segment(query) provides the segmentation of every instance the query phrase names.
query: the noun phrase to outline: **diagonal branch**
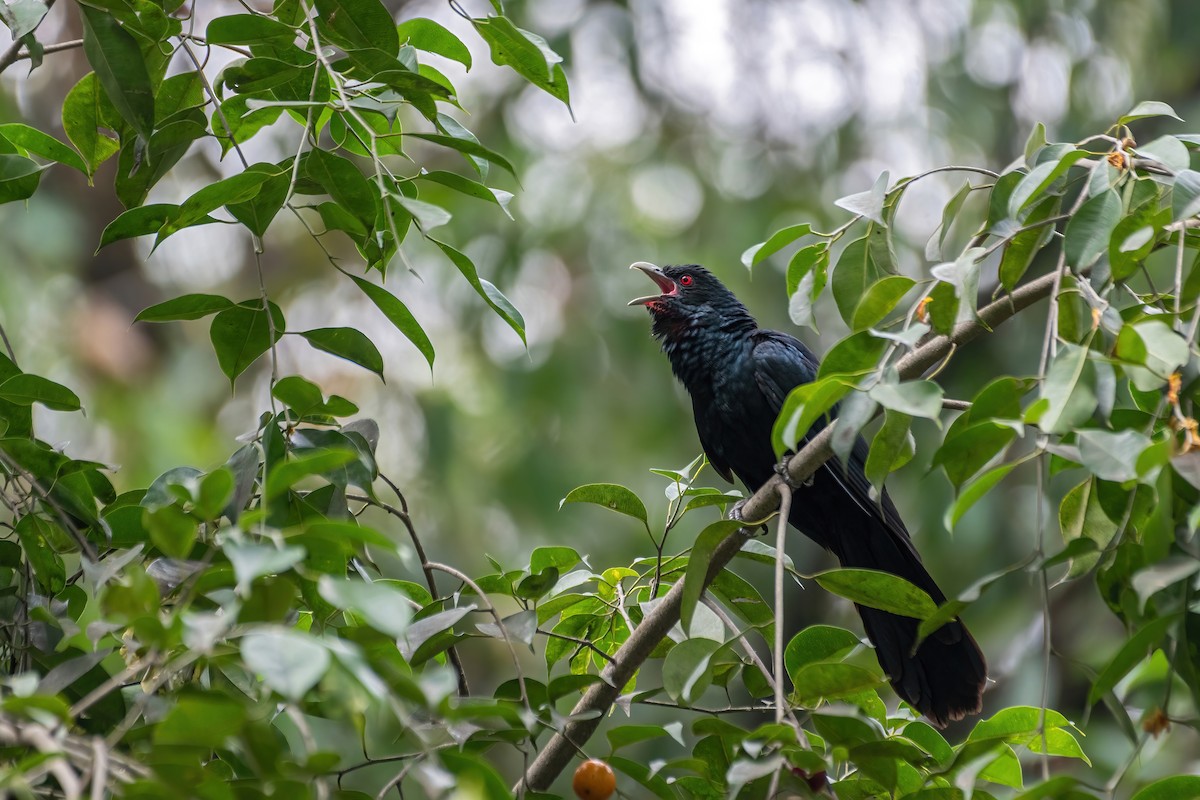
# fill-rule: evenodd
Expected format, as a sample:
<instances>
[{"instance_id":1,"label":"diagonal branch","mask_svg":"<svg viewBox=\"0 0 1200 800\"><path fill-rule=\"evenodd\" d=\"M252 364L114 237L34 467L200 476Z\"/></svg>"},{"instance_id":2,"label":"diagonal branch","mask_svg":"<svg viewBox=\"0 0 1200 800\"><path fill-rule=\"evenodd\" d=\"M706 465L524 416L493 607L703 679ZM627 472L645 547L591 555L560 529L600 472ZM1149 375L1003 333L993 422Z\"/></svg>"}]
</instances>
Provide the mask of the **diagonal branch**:
<instances>
[{"instance_id":1,"label":"diagonal branch","mask_svg":"<svg viewBox=\"0 0 1200 800\"><path fill-rule=\"evenodd\" d=\"M680 579L643 620L600 673L602 680L588 688L571 712L572 720L547 743L514 791L545 790L565 768L578 748L585 745L624 687L672 627L679 621L684 580ZM951 334L934 337L906 355L896 364L901 379L916 378L946 358L953 350L997 326L1049 294L1056 283L1057 272L1033 280L980 310L977 319L959 324ZM836 421L812 438L787 464L791 482L802 483L832 456L831 441ZM768 517L779 508L781 476L775 475L754 493L741 508L742 519L760 520ZM706 587L753 535L753 529L743 528L720 542L714 550L705 580Z\"/></svg>"}]
</instances>

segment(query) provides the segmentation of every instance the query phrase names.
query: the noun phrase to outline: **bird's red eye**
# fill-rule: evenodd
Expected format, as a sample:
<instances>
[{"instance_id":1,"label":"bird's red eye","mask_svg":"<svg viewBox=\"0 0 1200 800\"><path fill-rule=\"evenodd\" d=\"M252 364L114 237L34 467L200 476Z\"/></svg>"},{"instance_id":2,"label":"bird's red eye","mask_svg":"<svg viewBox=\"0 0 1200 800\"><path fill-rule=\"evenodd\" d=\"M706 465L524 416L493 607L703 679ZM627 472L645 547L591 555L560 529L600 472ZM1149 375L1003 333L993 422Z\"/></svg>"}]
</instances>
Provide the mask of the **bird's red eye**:
<instances>
[{"instance_id":1,"label":"bird's red eye","mask_svg":"<svg viewBox=\"0 0 1200 800\"><path fill-rule=\"evenodd\" d=\"M683 275L680 279L679 283L683 286L688 286L692 285L693 281L692 276L688 275Z\"/></svg>"}]
</instances>

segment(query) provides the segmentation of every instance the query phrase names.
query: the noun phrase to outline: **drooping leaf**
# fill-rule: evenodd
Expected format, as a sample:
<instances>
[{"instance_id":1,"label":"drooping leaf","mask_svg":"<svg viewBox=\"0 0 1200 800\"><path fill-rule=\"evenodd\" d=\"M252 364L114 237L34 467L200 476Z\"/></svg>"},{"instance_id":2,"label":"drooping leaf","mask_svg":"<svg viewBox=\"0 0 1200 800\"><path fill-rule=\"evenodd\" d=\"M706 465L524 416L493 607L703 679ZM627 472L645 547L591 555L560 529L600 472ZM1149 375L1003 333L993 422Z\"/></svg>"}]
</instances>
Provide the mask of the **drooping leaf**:
<instances>
[{"instance_id":1,"label":"drooping leaf","mask_svg":"<svg viewBox=\"0 0 1200 800\"><path fill-rule=\"evenodd\" d=\"M491 283L480 278L472 261L464 254L449 245L430 238L455 265L468 281L493 309L521 338L522 342L526 343L525 325L523 317L507 298Z\"/></svg>"},{"instance_id":2,"label":"drooping leaf","mask_svg":"<svg viewBox=\"0 0 1200 800\"><path fill-rule=\"evenodd\" d=\"M681 605L681 619L684 630L691 630L694 613L702 595L703 585L714 550L718 544L743 526L743 522L736 520L718 520L704 528L695 540L688 562Z\"/></svg>"},{"instance_id":3,"label":"drooping leaf","mask_svg":"<svg viewBox=\"0 0 1200 800\"><path fill-rule=\"evenodd\" d=\"M285 329L285 322L282 312L273 302L269 304L270 318L259 301L253 299L219 311L214 318L210 328L210 336L220 367L233 385L237 377L272 346L282 335Z\"/></svg>"},{"instance_id":4,"label":"drooping leaf","mask_svg":"<svg viewBox=\"0 0 1200 800\"><path fill-rule=\"evenodd\" d=\"M1117 125L1126 125L1130 122L1140 119L1159 116L1169 116L1179 121L1183 121L1175 112L1171 106L1166 103L1158 101L1143 101L1119 118Z\"/></svg>"},{"instance_id":5,"label":"drooping leaf","mask_svg":"<svg viewBox=\"0 0 1200 800\"><path fill-rule=\"evenodd\" d=\"M70 389L57 383L33 374L21 373L12 376L0 382L0 399L20 405L29 405L35 402L53 410L64 411L75 411L81 408L79 397Z\"/></svg>"},{"instance_id":6,"label":"drooping leaf","mask_svg":"<svg viewBox=\"0 0 1200 800\"><path fill-rule=\"evenodd\" d=\"M124 120L136 131L143 142L149 142L155 119L154 97L149 74L141 49L133 35L124 29L114 16L86 5L80 5L80 10L83 26L84 52L108 98Z\"/></svg>"},{"instance_id":7,"label":"drooping leaf","mask_svg":"<svg viewBox=\"0 0 1200 800\"><path fill-rule=\"evenodd\" d=\"M540 36L518 28L505 16L497 16L484 19L476 18L471 21L479 35L489 44L493 61L498 65L510 67L529 82L570 106L569 90L565 74L561 66L562 59Z\"/></svg>"},{"instance_id":8,"label":"drooping leaf","mask_svg":"<svg viewBox=\"0 0 1200 800\"><path fill-rule=\"evenodd\" d=\"M571 490L560 502L560 509L564 504L580 502L592 503L635 518L648 527L648 516L644 505L639 497L626 487L617 484L598 483L584 485Z\"/></svg>"},{"instance_id":9,"label":"drooping leaf","mask_svg":"<svg viewBox=\"0 0 1200 800\"><path fill-rule=\"evenodd\" d=\"M811 233L811 225L803 223L783 228L775 232L765 241L747 248L741 256L742 263L749 269L798 239Z\"/></svg>"},{"instance_id":10,"label":"drooping leaf","mask_svg":"<svg viewBox=\"0 0 1200 800\"><path fill-rule=\"evenodd\" d=\"M1120 219L1122 207L1120 198L1115 190L1109 190L1086 201L1067 223L1064 235L1064 248L1068 264L1078 269L1089 267L1107 250L1110 237Z\"/></svg>"},{"instance_id":11,"label":"drooping leaf","mask_svg":"<svg viewBox=\"0 0 1200 800\"><path fill-rule=\"evenodd\" d=\"M384 366L382 356L377 348L365 334L355 328L342 327L320 328L298 333L315 348L355 363L376 374L382 379Z\"/></svg>"},{"instance_id":12,"label":"drooping leaf","mask_svg":"<svg viewBox=\"0 0 1200 800\"><path fill-rule=\"evenodd\" d=\"M433 345L424 331L406 305L386 289L357 276L350 276L355 283L399 331L415 345L432 368L435 355Z\"/></svg>"},{"instance_id":13,"label":"drooping leaf","mask_svg":"<svg viewBox=\"0 0 1200 800\"><path fill-rule=\"evenodd\" d=\"M78 153L44 132L21 123L0 124L0 135L13 144L39 156L64 164L87 174L88 168Z\"/></svg>"},{"instance_id":14,"label":"drooping leaf","mask_svg":"<svg viewBox=\"0 0 1200 800\"><path fill-rule=\"evenodd\" d=\"M814 579L826 590L859 604L888 611L900 615L923 619L931 615L937 610L937 606L926 592L904 579L894 574L873 570L844 568L824 571L815 575Z\"/></svg>"},{"instance_id":15,"label":"drooping leaf","mask_svg":"<svg viewBox=\"0 0 1200 800\"><path fill-rule=\"evenodd\" d=\"M459 38L438 23L430 19L418 17L405 21L398 26L399 39L420 50L437 54L460 63L469 70L473 64L469 49Z\"/></svg>"},{"instance_id":16,"label":"drooping leaf","mask_svg":"<svg viewBox=\"0 0 1200 800\"><path fill-rule=\"evenodd\" d=\"M885 170L877 179L870 190L840 198L834 201L835 205L874 222L879 225L886 227L886 223L883 216L883 211L885 196L889 180L889 172Z\"/></svg>"},{"instance_id":17,"label":"drooping leaf","mask_svg":"<svg viewBox=\"0 0 1200 800\"><path fill-rule=\"evenodd\" d=\"M207 294L187 294L149 307L139 312L134 321L161 322L198 319L234 307L234 303L225 297Z\"/></svg>"},{"instance_id":18,"label":"drooping leaf","mask_svg":"<svg viewBox=\"0 0 1200 800\"><path fill-rule=\"evenodd\" d=\"M271 626L247 634L241 641L241 654L248 667L258 673L266 685L290 701L299 702L324 675L330 664L330 652L315 638L296 630L279 626Z\"/></svg>"}]
</instances>

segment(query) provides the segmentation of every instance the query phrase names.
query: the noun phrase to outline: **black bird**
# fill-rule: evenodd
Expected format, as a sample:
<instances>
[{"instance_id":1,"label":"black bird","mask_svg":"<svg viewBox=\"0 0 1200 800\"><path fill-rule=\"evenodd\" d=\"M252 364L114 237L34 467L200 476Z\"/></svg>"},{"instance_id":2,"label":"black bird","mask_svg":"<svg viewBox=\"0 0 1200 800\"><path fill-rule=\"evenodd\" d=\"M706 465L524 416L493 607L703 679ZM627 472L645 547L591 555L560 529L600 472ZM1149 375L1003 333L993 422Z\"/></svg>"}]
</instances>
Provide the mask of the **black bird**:
<instances>
[{"instance_id":1,"label":"black bird","mask_svg":"<svg viewBox=\"0 0 1200 800\"><path fill-rule=\"evenodd\" d=\"M771 443L771 430L783 402L792 389L817 377L818 359L803 343L789 334L761 329L742 303L712 273L697 265L658 267L640 261L632 266L643 271L657 284L660 294L634 299L629 305L645 305L653 320L652 330L670 361L673 372L690 393L700 442L712 466L729 482L735 475L753 492L773 476L777 463ZM847 468L831 460L814 474L810 484L795 490L789 523L836 555L844 567L880 570L901 576L927 592L940 605L946 598L924 567L897 510L885 490L880 501L872 499L864 468L868 448L861 436L854 445ZM860 615L879 662L898 695L940 727L980 710L987 669L981 650L960 620L952 620L926 639L914 653L918 620L858 605Z\"/></svg>"}]
</instances>

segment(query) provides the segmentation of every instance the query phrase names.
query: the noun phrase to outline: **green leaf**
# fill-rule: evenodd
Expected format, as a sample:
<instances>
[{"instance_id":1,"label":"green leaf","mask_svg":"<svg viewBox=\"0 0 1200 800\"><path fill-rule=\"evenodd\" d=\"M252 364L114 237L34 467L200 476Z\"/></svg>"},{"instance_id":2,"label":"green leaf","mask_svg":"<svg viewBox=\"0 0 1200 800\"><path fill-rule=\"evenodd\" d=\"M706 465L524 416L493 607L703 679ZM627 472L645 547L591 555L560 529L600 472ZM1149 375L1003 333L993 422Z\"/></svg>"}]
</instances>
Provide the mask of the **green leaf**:
<instances>
[{"instance_id":1,"label":"green leaf","mask_svg":"<svg viewBox=\"0 0 1200 800\"><path fill-rule=\"evenodd\" d=\"M884 230L873 225L865 235L849 243L840 255L832 275L831 287L836 304L843 319L848 325L852 324L854 312L859 305L869 286L882 277L884 270L878 260L877 254L884 246L879 239L887 234Z\"/></svg>"},{"instance_id":2,"label":"green leaf","mask_svg":"<svg viewBox=\"0 0 1200 800\"><path fill-rule=\"evenodd\" d=\"M1194 216L1200 212L1200 173L1186 168L1176 174L1172 192L1172 221L1177 222Z\"/></svg>"},{"instance_id":3,"label":"green leaf","mask_svg":"<svg viewBox=\"0 0 1200 800\"><path fill-rule=\"evenodd\" d=\"M925 249L925 256L928 261L935 262L942 262L945 258L944 252L945 241L953 226L963 205L969 196L972 189L971 181L966 181L963 185L949 200L943 210L940 223L928 240Z\"/></svg>"},{"instance_id":4,"label":"green leaf","mask_svg":"<svg viewBox=\"0 0 1200 800\"><path fill-rule=\"evenodd\" d=\"M1064 248L1068 264L1077 269L1089 267L1106 251L1113 231L1120 219L1122 208L1121 200L1116 191L1111 189L1086 201L1067 223L1064 235Z\"/></svg>"},{"instance_id":5,"label":"green leaf","mask_svg":"<svg viewBox=\"0 0 1200 800\"><path fill-rule=\"evenodd\" d=\"M79 5L83 26L84 52L108 98L121 116L138 134L142 142L149 142L155 121L154 97L148 70L137 40L123 28L114 16L85 5Z\"/></svg>"},{"instance_id":6,"label":"green leaf","mask_svg":"<svg viewBox=\"0 0 1200 800\"><path fill-rule=\"evenodd\" d=\"M469 70L473 64L470 51L460 39L441 25L433 20L419 17L402 22L397 29L399 40L421 50L433 53L458 62Z\"/></svg>"},{"instance_id":7,"label":"green leaf","mask_svg":"<svg viewBox=\"0 0 1200 800\"><path fill-rule=\"evenodd\" d=\"M241 641L241 654L247 666L261 677L265 685L292 702L300 702L308 692L324 675L330 664L330 652L314 637L293 629L276 626L271 626L256 630L246 635Z\"/></svg>"},{"instance_id":8,"label":"green leaf","mask_svg":"<svg viewBox=\"0 0 1200 800\"><path fill-rule=\"evenodd\" d=\"M889 181L889 172L885 170L877 179L870 190L840 198L834 201L835 205L872 221L881 226L887 227L883 215L883 210L886 192Z\"/></svg>"},{"instance_id":9,"label":"green leaf","mask_svg":"<svg viewBox=\"0 0 1200 800\"><path fill-rule=\"evenodd\" d=\"M864 469L867 478L877 489L882 486L888 475L908 461L914 453L914 447L910 435L911 415L889 409L885 414L884 422L872 440Z\"/></svg>"},{"instance_id":10,"label":"green leaf","mask_svg":"<svg viewBox=\"0 0 1200 800\"><path fill-rule=\"evenodd\" d=\"M865 330L876 325L890 313L909 290L915 285L915 281L906 276L888 275L876 281L868 287L854 311L850 328L854 331Z\"/></svg>"},{"instance_id":11,"label":"green leaf","mask_svg":"<svg viewBox=\"0 0 1200 800\"><path fill-rule=\"evenodd\" d=\"M462 138L455 136L414 132L410 133L405 132L404 136L425 140L460 152L467 156L481 159L495 164L515 176L515 171L510 162L499 154L483 146L473 139Z\"/></svg>"},{"instance_id":12,"label":"green leaf","mask_svg":"<svg viewBox=\"0 0 1200 800\"><path fill-rule=\"evenodd\" d=\"M333 200L351 213L369 229L375 225L378 206L378 193L353 163L342 157L318 148L306 153L304 165L307 175L318 183Z\"/></svg>"},{"instance_id":13,"label":"green leaf","mask_svg":"<svg viewBox=\"0 0 1200 800\"><path fill-rule=\"evenodd\" d=\"M807 435L813 424L830 410L851 388L852 384L838 377L828 377L798 386L789 393L782 406L772 429L772 443L777 457L781 457L785 451L795 449L799 441Z\"/></svg>"},{"instance_id":14,"label":"green leaf","mask_svg":"<svg viewBox=\"0 0 1200 800\"><path fill-rule=\"evenodd\" d=\"M153 730L153 740L155 747L174 748L203 748L208 751L225 747L227 739L239 735L245 720L246 708L233 698L214 692L207 692L203 694L180 693L173 701L164 719Z\"/></svg>"},{"instance_id":15,"label":"green leaf","mask_svg":"<svg viewBox=\"0 0 1200 800\"><path fill-rule=\"evenodd\" d=\"M799 249L789 263L787 274L789 298L788 313L794 324L816 328L814 310L816 302L826 285L829 262L829 251L827 241Z\"/></svg>"},{"instance_id":16,"label":"green leaf","mask_svg":"<svg viewBox=\"0 0 1200 800\"><path fill-rule=\"evenodd\" d=\"M68 388L42 377L31 374L23 373L12 376L0 383L0 399L20 405L29 405L36 402L50 409L60 411L76 411L81 409L79 397Z\"/></svg>"},{"instance_id":17,"label":"green leaf","mask_svg":"<svg viewBox=\"0 0 1200 800\"><path fill-rule=\"evenodd\" d=\"M261 173L267 177L256 190L247 192L247 196L241 199L233 198L225 201L225 206L231 215L253 233L260 237L264 236L269 226L284 204L290 183L290 172L272 164L256 163L247 168L246 173Z\"/></svg>"},{"instance_id":18,"label":"green leaf","mask_svg":"<svg viewBox=\"0 0 1200 800\"><path fill-rule=\"evenodd\" d=\"M359 452L348 447L338 448L313 448L278 464L269 470L266 485L265 498L270 499L276 497L306 477L333 472L359 458Z\"/></svg>"},{"instance_id":19,"label":"green leaf","mask_svg":"<svg viewBox=\"0 0 1200 800\"><path fill-rule=\"evenodd\" d=\"M367 336L356 329L344 327L314 329L298 333L315 348L355 363L377 374L382 380L384 366L382 356L376 347Z\"/></svg>"},{"instance_id":20,"label":"green leaf","mask_svg":"<svg viewBox=\"0 0 1200 800\"><path fill-rule=\"evenodd\" d=\"M94 72L88 72L67 94L62 107L62 121L64 130L68 138L80 153L87 166L89 181L97 166L117 152L119 148L117 141L97 131L101 124L101 104L107 101L100 89L100 85Z\"/></svg>"},{"instance_id":21,"label":"green leaf","mask_svg":"<svg viewBox=\"0 0 1200 800\"><path fill-rule=\"evenodd\" d=\"M443 226L451 220L452 216L448 211L440 206L413 198L409 198L396 192L391 198L409 212L424 232Z\"/></svg>"},{"instance_id":22,"label":"green leaf","mask_svg":"<svg viewBox=\"0 0 1200 800\"><path fill-rule=\"evenodd\" d=\"M278 341L285 329L285 321L282 313L276 304L270 303L270 319L258 300L244 302L217 312L210 327L210 336L220 367L229 380L232 387L238 376ZM272 322L274 335L272 339Z\"/></svg>"},{"instance_id":23,"label":"green leaf","mask_svg":"<svg viewBox=\"0 0 1200 800\"><path fill-rule=\"evenodd\" d=\"M498 65L510 67L529 82L558 99L569 107L569 90L565 75L560 64L562 58L550 48L540 36L518 28L506 17L497 16L485 19L475 18L471 21L479 34L489 45L493 62Z\"/></svg>"},{"instance_id":24,"label":"green leaf","mask_svg":"<svg viewBox=\"0 0 1200 800\"><path fill-rule=\"evenodd\" d=\"M941 264L931 268L930 273L943 284L953 287L955 300L953 317L945 313L946 321L957 325L975 319L980 268L986 252L985 248L973 247L966 250L953 262ZM936 315L938 310L935 306L940 306L939 298L935 295L929 307L930 315Z\"/></svg>"},{"instance_id":25,"label":"green leaf","mask_svg":"<svg viewBox=\"0 0 1200 800\"><path fill-rule=\"evenodd\" d=\"M395 23L390 13L379 0L316 0L316 6L326 37L331 41L344 49L374 48L394 57L399 51L400 42Z\"/></svg>"},{"instance_id":26,"label":"green leaf","mask_svg":"<svg viewBox=\"0 0 1200 800\"><path fill-rule=\"evenodd\" d=\"M1045 408L1036 421L1040 428L1049 433L1064 433L1078 427L1092 416L1097 406L1097 399L1093 383L1095 373L1088 359L1088 349L1064 343L1052 362L1041 390L1041 401L1045 400Z\"/></svg>"},{"instance_id":27,"label":"green leaf","mask_svg":"<svg viewBox=\"0 0 1200 800\"><path fill-rule=\"evenodd\" d=\"M1020 212L1037 200L1047 191L1078 161L1090 155L1086 150L1071 150L1059 159L1047 161L1037 164L1013 189L1008 198L1008 218L1019 219Z\"/></svg>"},{"instance_id":28,"label":"green leaf","mask_svg":"<svg viewBox=\"0 0 1200 800\"><path fill-rule=\"evenodd\" d=\"M272 545L251 543L243 544L230 541L223 544L222 549L234 569L238 591L244 594L255 579L266 575L277 574L288 570L304 559L306 552L303 547L291 546L279 548Z\"/></svg>"},{"instance_id":29,"label":"green leaf","mask_svg":"<svg viewBox=\"0 0 1200 800\"><path fill-rule=\"evenodd\" d=\"M182 510L179 506L171 504L153 510L148 508L144 512L144 524L154 545L167 556L173 558L187 558L196 540L198 523L196 519Z\"/></svg>"},{"instance_id":30,"label":"green leaf","mask_svg":"<svg viewBox=\"0 0 1200 800\"><path fill-rule=\"evenodd\" d=\"M741 257L742 263L749 269L790 244L796 240L811 233L811 225L803 223L783 228L775 232L765 241L750 247L744 251ZM828 243L822 243L826 248Z\"/></svg>"},{"instance_id":31,"label":"green leaf","mask_svg":"<svg viewBox=\"0 0 1200 800\"><path fill-rule=\"evenodd\" d=\"M132 208L124 212L106 226L103 232L97 250L117 241L158 232L168 224L180 216L181 211L179 206L171 204L149 204ZM217 221L207 216L202 221L206 223Z\"/></svg>"},{"instance_id":32,"label":"green leaf","mask_svg":"<svg viewBox=\"0 0 1200 800\"><path fill-rule=\"evenodd\" d=\"M1192 798L1200 796L1200 776L1190 775L1178 775L1160 779L1143 788L1133 795L1132 800L1180 800L1184 798Z\"/></svg>"},{"instance_id":33,"label":"green leaf","mask_svg":"<svg viewBox=\"0 0 1200 800\"><path fill-rule=\"evenodd\" d=\"M1155 101L1142 101L1125 114L1120 117L1117 123L1119 125L1126 125L1130 122L1140 119L1159 116L1168 116L1182 122L1171 106L1163 102Z\"/></svg>"},{"instance_id":34,"label":"green leaf","mask_svg":"<svg viewBox=\"0 0 1200 800\"><path fill-rule=\"evenodd\" d=\"M11 143L33 154L67 165L87 174L88 168L79 154L48 134L24 124L17 123L0 124L0 134Z\"/></svg>"},{"instance_id":35,"label":"green leaf","mask_svg":"<svg viewBox=\"0 0 1200 800\"><path fill-rule=\"evenodd\" d=\"M839 658L861 644L859 637L846 629L825 625L814 625L806 628L795 635L786 646L784 654L784 665L794 687L798 686L797 673L804 667L814 663L830 661Z\"/></svg>"},{"instance_id":36,"label":"green leaf","mask_svg":"<svg viewBox=\"0 0 1200 800\"><path fill-rule=\"evenodd\" d=\"M813 578L826 590L859 604L922 620L937 611L937 605L927 593L910 582L894 574L874 570L845 568L829 570L816 574Z\"/></svg>"},{"instance_id":37,"label":"green leaf","mask_svg":"<svg viewBox=\"0 0 1200 800\"><path fill-rule=\"evenodd\" d=\"M207 294L187 294L146 308L137 315L134 321L161 322L198 319L234 307L234 303L225 297Z\"/></svg>"},{"instance_id":38,"label":"green leaf","mask_svg":"<svg viewBox=\"0 0 1200 800\"><path fill-rule=\"evenodd\" d=\"M50 6L43 0L9 0L0 9L0 18L9 29L11 37L15 42L25 37L36 29L48 11ZM32 49L32 45L28 45L28 49Z\"/></svg>"},{"instance_id":39,"label":"green leaf","mask_svg":"<svg viewBox=\"0 0 1200 800\"><path fill-rule=\"evenodd\" d=\"M286 46L296 39L296 29L271 17L257 14L231 14L213 19L208 25L205 34L206 41L210 44L229 45L247 45L271 43L277 46Z\"/></svg>"},{"instance_id":40,"label":"green leaf","mask_svg":"<svg viewBox=\"0 0 1200 800\"><path fill-rule=\"evenodd\" d=\"M228 467L220 467L205 475L200 481L193 509L193 513L202 520L213 520L221 516L234 497L235 489L235 478L233 473Z\"/></svg>"},{"instance_id":41,"label":"green leaf","mask_svg":"<svg viewBox=\"0 0 1200 800\"><path fill-rule=\"evenodd\" d=\"M1109 431L1089 429L1080 431L1077 438L1082 463L1095 475L1104 480L1122 482L1137 478L1136 461L1137 455L1150 446L1150 438L1136 430Z\"/></svg>"},{"instance_id":42,"label":"green leaf","mask_svg":"<svg viewBox=\"0 0 1200 800\"><path fill-rule=\"evenodd\" d=\"M931 467L942 466L951 482L957 490L1016 438L1017 433L1011 426L998 424L988 419L974 424L968 419L966 423L960 426L957 420L934 456Z\"/></svg>"},{"instance_id":43,"label":"green leaf","mask_svg":"<svg viewBox=\"0 0 1200 800\"><path fill-rule=\"evenodd\" d=\"M386 289L357 276L350 275L353 281L399 331L415 345L425 358L432 369L435 356L433 345L424 331L406 305Z\"/></svg>"},{"instance_id":44,"label":"green leaf","mask_svg":"<svg viewBox=\"0 0 1200 800\"><path fill-rule=\"evenodd\" d=\"M42 172L47 168L23 156L4 154L0 154L0 204L28 199L34 194L38 187Z\"/></svg>"},{"instance_id":45,"label":"green leaf","mask_svg":"<svg viewBox=\"0 0 1200 800\"><path fill-rule=\"evenodd\" d=\"M1096 546L1093 550L1071 559L1067 577L1074 578L1086 573L1099 561L1100 551L1108 545L1117 532L1117 524L1110 519L1101 506L1095 479L1089 478L1072 489L1064 496L1059 509L1059 522L1064 542L1069 546L1077 539L1086 538L1094 542Z\"/></svg>"},{"instance_id":46,"label":"green leaf","mask_svg":"<svg viewBox=\"0 0 1200 800\"><path fill-rule=\"evenodd\" d=\"M1136 146L1137 155L1155 160L1173 172L1189 169L1190 159L1188 150L1184 143L1174 136L1165 135L1159 137L1144 145Z\"/></svg>"},{"instance_id":47,"label":"green leaf","mask_svg":"<svg viewBox=\"0 0 1200 800\"><path fill-rule=\"evenodd\" d=\"M705 638L692 638L676 644L667 654L662 667L663 688L679 705L688 706L698 700L712 683L712 657L716 651L722 647L721 643Z\"/></svg>"},{"instance_id":48,"label":"green leaf","mask_svg":"<svg viewBox=\"0 0 1200 800\"><path fill-rule=\"evenodd\" d=\"M799 704L808 707L813 707L821 700L829 700L843 698L876 687L882 682L880 677L870 670L854 664L831 662L817 662L800 667L793 677L793 684Z\"/></svg>"},{"instance_id":49,"label":"green leaf","mask_svg":"<svg viewBox=\"0 0 1200 800\"><path fill-rule=\"evenodd\" d=\"M874 335L868 331L861 331L844 338L832 347L821 361L818 371L818 379L839 375L846 376L858 376L874 370L887 345L887 341Z\"/></svg>"},{"instance_id":50,"label":"green leaf","mask_svg":"<svg viewBox=\"0 0 1200 800\"><path fill-rule=\"evenodd\" d=\"M607 737L613 752L630 745L659 738L669 734L663 725L623 725L607 731Z\"/></svg>"},{"instance_id":51,"label":"green leaf","mask_svg":"<svg viewBox=\"0 0 1200 800\"><path fill-rule=\"evenodd\" d=\"M681 604L681 620L684 631L691 631L694 614L703 592L704 584L713 553L718 544L743 526L742 521L722 519L710 524L703 529L694 542L687 566Z\"/></svg>"},{"instance_id":52,"label":"green leaf","mask_svg":"<svg viewBox=\"0 0 1200 800\"><path fill-rule=\"evenodd\" d=\"M434 239L429 239L439 247L489 305L520 337L523 343L527 344L524 319L520 313L502 293L491 283L480 278L474 265L468 257L449 245Z\"/></svg>"},{"instance_id":53,"label":"green leaf","mask_svg":"<svg viewBox=\"0 0 1200 800\"><path fill-rule=\"evenodd\" d=\"M20 519L15 527L21 547L39 585L48 593L52 595L62 591L66 584L66 574L64 562L51 546L50 541L49 523L35 515L27 514Z\"/></svg>"},{"instance_id":54,"label":"green leaf","mask_svg":"<svg viewBox=\"0 0 1200 800\"><path fill-rule=\"evenodd\" d=\"M413 614L412 602L406 595L387 583L359 581L323 575L319 577L318 586L321 596L331 604L345 611L350 611L361 617L377 630L397 639L405 635Z\"/></svg>"},{"instance_id":55,"label":"green leaf","mask_svg":"<svg viewBox=\"0 0 1200 800\"><path fill-rule=\"evenodd\" d=\"M644 505L638 496L626 487L617 484L597 483L580 486L570 491L559 503L560 510L564 504L582 502L595 504L640 520L648 529L648 516Z\"/></svg>"},{"instance_id":56,"label":"green leaf","mask_svg":"<svg viewBox=\"0 0 1200 800\"><path fill-rule=\"evenodd\" d=\"M941 415L943 394L941 387L929 380L916 380L899 383L880 381L868 392L869 396L885 408L913 416L922 417L937 420Z\"/></svg>"},{"instance_id":57,"label":"green leaf","mask_svg":"<svg viewBox=\"0 0 1200 800\"><path fill-rule=\"evenodd\" d=\"M512 193L488 187L483 184L452 172L438 170L420 174L418 179L430 181L443 185L460 193L498 206L511 219L513 218L508 206L513 197Z\"/></svg>"},{"instance_id":58,"label":"green leaf","mask_svg":"<svg viewBox=\"0 0 1200 800\"><path fill-rule=\"evenodd\" d=\"M1038 252L1051 240L1055 231L1054 225L1048 224L1014 234L1004 248L999 271L1000 282L1006 290L1012 291L1029 268ZM1032 209L1025 218L1025 224L1030 225L1044 221L1059 213L1062 198L1056 196L1047 198Z\"/></svg>"},{"instance_id":59,"label":"green leaf","mask_svg":"<svg viewBox=\"0 0 1200 800\"><path fill-rule=\"evenodd\" d=\"M178 216L165 224L158 237L158 243L177 231L203 222L210 212L225 205L243 203L253 199L260 193L263 183L269 179L285 173L280 167L268 164L256 164L245 171L203 187L187 199L180 207Z\"/></svg>"},{"instance_id":60,"label":"green leaf","mask_svg":"<svg viewBox=\"0 0 1200 800\"><path fill-rule=\"evenodd\" d=\"M563 573L581 562L581 557L574 548L562 546L545 546L536 548L531 552L529 570L533 574L539 574L548 567L554 567Z\"/></svg>"},{"instance_id":61,"label":"green leaf","mask_svg":"<svg viewBox=\"0 0 1200 800\"><path fill-rule=\"evenodd\" d=\"M1155 618L1145 623L1133 636L1129 637L1096 678L1088 694L1088 705L1094 705L1137 665L1159 646L1168 628L1177 621L1177 615Z\"/></svg>"}]
</instances>

